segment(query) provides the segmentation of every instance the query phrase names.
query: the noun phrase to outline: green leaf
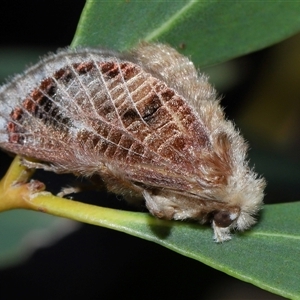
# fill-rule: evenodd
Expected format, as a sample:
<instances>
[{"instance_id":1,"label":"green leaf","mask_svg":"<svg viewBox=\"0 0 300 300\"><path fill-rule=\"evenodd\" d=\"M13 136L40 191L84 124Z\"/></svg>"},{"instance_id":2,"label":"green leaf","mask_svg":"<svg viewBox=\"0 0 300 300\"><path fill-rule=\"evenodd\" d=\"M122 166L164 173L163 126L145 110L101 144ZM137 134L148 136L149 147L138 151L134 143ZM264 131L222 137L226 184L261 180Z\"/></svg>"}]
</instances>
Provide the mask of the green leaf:
<instances>
[{"instance_id":1,"label":"green leaf","mask_svg":"<svg viewBox=\"0 0 300 300\"><path fill-rule=\"evenodd\" d=\"M209 228L185 223L165 222L148 217L146 220L140 221L141 217L134 216L131 220L123 220L119 217L117 222L122 230L128 233L150 240L181 254L200 261L208 265L244 281L251 283L259 287L282 296L295 299L300 297L300 287L299 283L300 273L300 263L299 259L300 247L300 202L286 204L272 205L265 206L260 221L256 227L249 231L242 234L235 234L230 242L221 244L217 244L212 241L212 230Z\"/></svg>"},{"instance_id":2,"label":"green leaf","mask_svg":"<svg viewBox=\"0 0 300 300\"><path fill-rule=\"evenodd\" d=\"M231 241L220 244L213 242L213 230L208 226L203 226L186 222L159 220L145 213L140 213L117 210L85 204L80 202L62 199L48 194L41 194L31 199L31 204L46 212L83 222L116 230L157 243L181 254L197 260L237 278L279 295L290 298L300 298L300 287L299 283L300 273L300 263L299 259L300 247L300 202L286 204L266 205L262 213L258 224L252 229L244 233L235 233Z\"/></svg>"},{"instance_id":3,"label":"green leaf","mask_svg":"<svg viewBox=\"0 0 300 300\"><path fill-rule=\"evenodd\" d=\"M300 30L299 1L274 1L270 2L258 1L245 2L231 1L174 1L170 2L150 1L121 1L88 1L83 13L72 45L101 46L118 50L129 49L141 40L166 42L180 49L183 53L191 55L194 62L203 66L213 64L266 47L288 37ZM300 276L300 266L298 255L300 249L299 222L300 204L269 205L263 210L261 219L257 226L243 234L235 234L232 241L222 244L217 244L212 241L212 230L208 227L187 223L160 221L146 214L112 210L80 204L80 209L76 209L77 205L72 201L62 199L64 205L58 205L55 214L67 216L72 219L114 229L155 242L174 251L202 262L242 280L249 282L274 293L291 298L300 298L299 280ZM53 205L56 201L45 201L45 205ZM5 232L0 237L2 242Z\"/></svg>"},{"instance_id":4,"label":"green leaf","mask_svg":"<svg viewBox=\"0 0 300 300\"><path fill-rule=\"evenodd\" d=\"M292 35L300 30L300 1L176 1L95 1L89 0L86 5L82 14L72 45L101 46L116 50L129 49L142 40L149 41L159 41L168 43L185 53L192 56L192 60L198 65L204 66L222 62L241 55L258 50L280 41Z\"/></svg>"},{"instance_id":5,"label":"green leaf","mask_svg":"<svg viewBox=\"0 0 300 300\"><path fill-rule=\"evenodd\" d=\"M42 247L44 247L55 242L76 229L79 225L72 221L45 214L38 213L34 211L22 210L5 211L1 213L0 224L0 266L1 268L10 266L18 263L30 256L33 252Z\"/></svg>"},{"instance_id":6,"label":"green leaf","mask_svg":"<svg viewBox=\"0 0 300 300\"><path fill-rule=\"evenodd\" d=\"M49 49L36 48L31 48L21 47L23 48L15 47L0 47L0 58L1 62L0 75L0 85L4 82L11 76L18 73L23 72L25 67L38 61L38 58L42 56L49 52Z\"/></svg>"}]
</instances>

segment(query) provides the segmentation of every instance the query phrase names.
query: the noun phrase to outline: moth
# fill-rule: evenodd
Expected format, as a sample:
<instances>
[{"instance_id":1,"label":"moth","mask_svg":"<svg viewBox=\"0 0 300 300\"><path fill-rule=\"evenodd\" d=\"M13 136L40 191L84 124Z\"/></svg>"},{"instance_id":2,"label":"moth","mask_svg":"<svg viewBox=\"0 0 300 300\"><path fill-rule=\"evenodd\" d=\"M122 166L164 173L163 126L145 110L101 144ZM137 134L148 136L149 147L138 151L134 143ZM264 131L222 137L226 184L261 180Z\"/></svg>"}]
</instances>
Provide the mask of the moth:
<instances>
[{"instance_id":1,"label":"moth","mask_svg":"<svg viewBox=\"0 0 300 300\"><path fill-rule=\"evenodd\" d=\"M121 195L129 201L144 201L151 214L159 218L170 220L194 220L203 223L211 223L214 231L214 241L219 242L230 240L232 230L244 231L256 223L255 216L261 208L264 194L265 181L250 168L246 159L247 145L230 120L226 120L215 90L209 83L205 75L199 74L192 62L169 46L162 44L142 44L128 53L120 53L99 49L66 49L45 58L0 88L0 148L22 156L24 165L33 168L41 168L59 173L72 173L88 177L99 175L109 191ZM25 158L33 158L41 162L31 162Z\"/></svg>"}]
</instances>

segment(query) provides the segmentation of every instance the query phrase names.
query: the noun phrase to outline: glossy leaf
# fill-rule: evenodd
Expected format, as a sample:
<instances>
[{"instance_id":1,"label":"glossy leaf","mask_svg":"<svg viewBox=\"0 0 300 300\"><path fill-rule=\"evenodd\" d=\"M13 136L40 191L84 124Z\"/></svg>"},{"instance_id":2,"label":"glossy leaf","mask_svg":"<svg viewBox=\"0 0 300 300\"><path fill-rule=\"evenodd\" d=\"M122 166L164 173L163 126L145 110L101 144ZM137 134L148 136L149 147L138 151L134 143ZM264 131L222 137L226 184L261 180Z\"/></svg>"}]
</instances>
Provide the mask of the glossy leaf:
<instances>
[{"instance_id":1,"label":"glossy leaf","mask_svg":"<svg viewBox=\"0 0 300 300\"><path fill-rule=\"evenodd\" d=\"M97 1L89 0L86 4L77 29L72 45L101 46L116 50L122 50L130 48L142 40L149 41L159 41L168 43L185 54L191 55L192 59L196 64L201 66L215 64L268 46L278 42L292 35L300 30L300 1L274 1L270 2L264 1L153 1Z\"/></svg>"},{"instance_id":2,"label":"glossy leaf","mask_svg":"<svg viewBox=\"0 0 300 300\"><path fill-rule=\"evenodd\" d=\"M62 216L79 221L113 229L157 243L181 254L197 260L237 278L279 295L293 299L300 298L299 282L300 274L300 263L298 255L300 248L300 202L275 205L266 205L261 215L258 225L244 233L235 233L231 241L220 244L215 243L212 238L213 234L212 229L208 226L203 226L186 222L167 221L159 220L145 213L130 212L100 207L63 199L45 194L41 194L31 200L32 207L56 215Z\"/></svg>"},{"instance_id":3,"label":"glossy leaf","mask_svg":"<svg viewBox=\"0 0 300 300\"><path fill-rule=\"evenodd\" d=\"M1 213L0 224L0 266L1 268L13 265L19 263L23 260L27 259L34 251L43 247L47 247L76 229L79 225L72 221L36 212L25 210L14 210Z\"/></svg>"},{"instance_id":4,"label":"glossy leaf","mask_svg":"<svg viewBox=\"0 0 300 300\"><path fill-rule=\"evenodd\" d=\"M172 2L148 1L88 1L81 19L72 45L104 46L118 50L129 49L141 40L166 42L180 49L184 53L192 56L194 62L203 66L216 63L266 47L283 39L300 30L299 1L286 2L282 1L265 2L199 1L176 1ZM152 241L188 257L195 259L233 276L285 297L300 298L299 282L300 272L300 265L297 253L300 249L299 222L300 203L265 206L258 226L243 234L235 234L232 241L222 244L215 244L212 240L212 230L208 227L180 222L169 222L158 220L146 214L120 211L97 207L59 198L48 194L42 194L32 199L32 209L42 209L49 213L92 224L110 228Z\"/></svg>"}]
</instances>

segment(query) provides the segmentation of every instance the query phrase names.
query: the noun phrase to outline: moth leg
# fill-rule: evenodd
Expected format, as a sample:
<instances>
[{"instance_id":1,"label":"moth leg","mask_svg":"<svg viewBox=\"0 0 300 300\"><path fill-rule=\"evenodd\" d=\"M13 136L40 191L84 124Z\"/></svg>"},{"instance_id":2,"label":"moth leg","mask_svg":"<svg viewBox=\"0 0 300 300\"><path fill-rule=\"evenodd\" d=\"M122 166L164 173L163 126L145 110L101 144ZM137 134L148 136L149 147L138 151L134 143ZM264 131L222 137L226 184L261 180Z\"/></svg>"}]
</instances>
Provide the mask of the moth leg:
<instances>
[{"instance_id":1,"label":"moth leg","mask_svg":"<svg viewBox=\"0 0 300 300\"><path fill-rule=\"evenodd\" d=\"M70 187L66 187L62 188L60 192L58 193L57 194L58 197L64 197L70 194L73 194L78 193L82 191L82 188L78 186L68 186Z\"/></svg>"},{"instance_id":2,"label":"moth leg","mask_svg":"<svg viewBox=\"0 0 300 300\"><path fill-rule=\"evenodd\" d=\"M216 243L221 243L227 241L231 239L231 233L230 235L231 226L225 227L220 227L216 225L215 220L214 222L213 220L212 225L214 232L214 241L218 242Z\"/></svg>"},{"instance_id":3,"label":"moth leg","mask_svg":"<svg viewBox=\"0 0 300 300\"><path fill-rule=\"evenodd\" d=\"M59 193L57 195L58 197L62 197L66 196L70 194L75 194L80 192L91 191L96 191L105 190L105 186L103 182L97 182L90 179L90 181L86 183L83 183L75 182L74 186L63 187Z\"/></svg>"},{"instance_id":4,"label":"moth leg","mask_svg":"<svg viewBox=\"0 0 300 300\"><path fill-rule=\"evenodd\" d=\"M223 242L231 239L231 235L230 233L232 228L234 228L236 224L236 221L240 214L240 209L237 207L231 207L230 209L224 210L215 211L213 215L212 225L214 232L214 240L217 242Z\"/></svg>"},{"instance_id":5,"label":"moth leg","mask_svg":"<svg viewBox=\"0 0 300 300\"><path fill-rule=\"evenodd\" d=\"M23 157L20 159L22 165L29 169L42 169L46 171L51 171L57 173L65 173L66 171L66 169L62 167L51 164L49 164L45 162L39 162L31 161Z\"/></svg>"},{"instance_id":6,"label":"moth leg","mask_svg":"<svg viewBox=\"0 0 300 300\"><path fill-rule=\"evenodd\" d=\"M143 195L146 201L146 205L150 213L155 216L159 218L161 218L169 220L173 219L175 211L171 204L170 206L170 200L163 196L150 194L148 191L144 190Z\"/></svg>"},{"instance_id":7,"label":"moth leg","mask_svg":"<svg viewBox=\"0 0 300 300\"><path fill-rule=\"evenodd\" d=\"M163 192L157 191L150 191L144 190L143 195L146 201L146 205L150 212L150 213L159 218L170 220L172 219L177 220L183 220L190 219L199 220L206 213L202 211L201 206L197 205L195 208L195 203L188 198L181 195L176 195L172 193Z\"/></svg>"}]
</instances>

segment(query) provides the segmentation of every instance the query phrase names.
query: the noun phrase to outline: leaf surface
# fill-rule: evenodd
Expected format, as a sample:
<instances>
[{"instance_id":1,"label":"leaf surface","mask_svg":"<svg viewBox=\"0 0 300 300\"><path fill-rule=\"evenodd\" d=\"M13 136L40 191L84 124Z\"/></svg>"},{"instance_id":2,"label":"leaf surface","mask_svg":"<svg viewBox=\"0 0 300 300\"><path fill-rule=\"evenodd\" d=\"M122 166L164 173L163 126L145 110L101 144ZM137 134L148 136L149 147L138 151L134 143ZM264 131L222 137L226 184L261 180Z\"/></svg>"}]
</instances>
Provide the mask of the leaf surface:
<instances>
[{"instance_id":1,"label":"leaf surface","mask_svg":"<svg viewBox=\"0 0 300 300\"><path fill-rule=\"evenodd\" d=\"M117 50L129 49L141 41L146 41L150 42L157 41L168 43L183 53L191 56L195 64L205 66L222 62L238 56L262 49L289 37L300 30L300 1L270 1L167 1L97 1L89 0L86 5L82 14L72 46L99 46Z\"/></svg>"}]
</instances>

